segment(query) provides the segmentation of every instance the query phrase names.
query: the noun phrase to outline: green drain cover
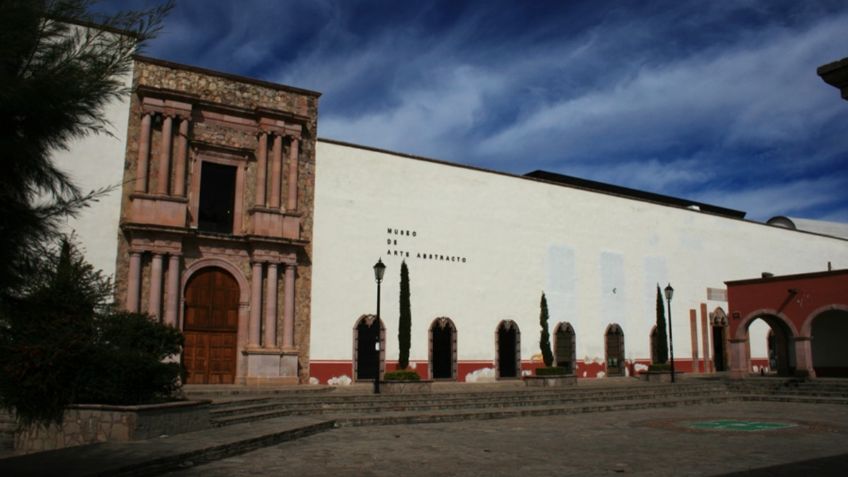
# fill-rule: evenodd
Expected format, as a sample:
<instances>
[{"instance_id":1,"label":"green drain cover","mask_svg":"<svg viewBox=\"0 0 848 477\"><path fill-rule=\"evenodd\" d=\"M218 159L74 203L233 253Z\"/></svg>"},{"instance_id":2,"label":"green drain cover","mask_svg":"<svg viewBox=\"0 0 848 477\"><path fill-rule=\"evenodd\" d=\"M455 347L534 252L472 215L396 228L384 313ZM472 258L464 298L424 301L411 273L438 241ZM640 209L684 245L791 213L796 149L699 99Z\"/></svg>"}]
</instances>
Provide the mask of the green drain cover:
<instances>
[{"instance_id":1,"label":"green drain cover","mask_svg":"<svg viewBox=\"0 0 848 477\"><path fill-rule=\"evenodd\" d=\"M692 429L707 430L736 431L742 431L746 432L782 429L798 426L794 423L778 422L744 421L738 420L711 420L709 421L702 421L691 423L688 427Z\"/></svg>"}]
</instances>

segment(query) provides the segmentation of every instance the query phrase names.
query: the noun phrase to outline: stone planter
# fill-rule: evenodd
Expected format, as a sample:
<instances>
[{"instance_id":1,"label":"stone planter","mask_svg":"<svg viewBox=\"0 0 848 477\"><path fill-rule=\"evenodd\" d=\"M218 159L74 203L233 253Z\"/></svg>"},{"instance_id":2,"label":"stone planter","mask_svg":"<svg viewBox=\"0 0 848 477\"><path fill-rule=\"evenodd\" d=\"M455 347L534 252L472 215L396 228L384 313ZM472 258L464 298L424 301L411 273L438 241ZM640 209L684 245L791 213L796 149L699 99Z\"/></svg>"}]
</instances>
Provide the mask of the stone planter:
<instances>
[{"instance_id":1,"label":"stone planter","mask_svg":"<svg viewBox=\"0 0 848 477\"><path fill-rule=\"evenodd\" d=\"M210 427L209 414L209 405L211 401L183 401L146 405L123 406L107 405L90 405L82 404L69 406L65 412L63 425L51 424L47 427L34 425L17 432L14 444L16 453L23 454L101 442L139 440L205 429Z\"/></svg>"},{"instance_id":2,"label":"stone planter","mask_svg":"<svg viewBox=\"0 0 848 477\"><path fill-rule=\"evenodd\" d=\"M433 380L422 380L420 381L381 381L381 392L385 394L412 394L431 393Z\"/></svg>"},{"instance_id":3,"label":"stone planter","mask_svg":"<svg viewBox=\"0 0 848 477\"><path fill-rule=\"evenodd\" d=\"M644 380L649 382L666 383L671 383L671 371L647 371L642 374Z\"/></svg>"},{"instance_id":4,"label":"stone planter","mask_svg":"<svg viewBox=\"0 0 848 477\"><path fill-rule=\"evenodd\" d=\"M538 376L527 376L523 377L526 387L554 387L576 385L577 375L571 374L569 375L560 375Z\"/></svg>"}]
</instances>

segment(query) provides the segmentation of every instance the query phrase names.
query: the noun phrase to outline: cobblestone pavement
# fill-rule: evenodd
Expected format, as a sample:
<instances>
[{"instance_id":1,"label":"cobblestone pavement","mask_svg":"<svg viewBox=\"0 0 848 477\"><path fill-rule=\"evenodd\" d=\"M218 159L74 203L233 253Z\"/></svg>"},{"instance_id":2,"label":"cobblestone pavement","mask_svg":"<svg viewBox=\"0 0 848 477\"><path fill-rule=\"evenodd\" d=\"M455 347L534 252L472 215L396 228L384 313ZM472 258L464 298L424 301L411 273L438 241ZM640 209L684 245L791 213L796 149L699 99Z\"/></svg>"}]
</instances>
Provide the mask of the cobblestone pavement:
<instances>
[{"instance_id":1,"label":"cobblestone pavement","mask_svg":"<svg viewBox=\"0 0 848 477\"><path fill-rule=\"evenodd\" d=\"M308 476L442 476L663 475L686 476L715 475L848 453L848 407L832 405L752 402L731 403L662 409L435 424L349 428L338 429L168 475L213 477L220 476L291 475ZM695 422L721 419L792 423L793 427L758 431L696 430L688 427ZM828 474L824 468L806 475L846 475L843 457L839 462L827 464L844 473ZM774 475L792 475L800 471L796 467Z\"/></svg>"}]
</instances>

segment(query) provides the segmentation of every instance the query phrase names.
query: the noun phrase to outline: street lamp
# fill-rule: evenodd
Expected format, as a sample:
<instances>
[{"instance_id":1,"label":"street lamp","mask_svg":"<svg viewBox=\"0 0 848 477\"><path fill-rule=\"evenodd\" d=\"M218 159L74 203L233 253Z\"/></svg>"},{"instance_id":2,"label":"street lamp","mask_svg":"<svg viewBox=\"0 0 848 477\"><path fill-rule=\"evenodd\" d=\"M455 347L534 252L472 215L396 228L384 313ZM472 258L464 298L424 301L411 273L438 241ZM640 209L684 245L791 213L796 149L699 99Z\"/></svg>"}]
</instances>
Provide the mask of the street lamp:
<instances>
[{"instance_id":1,"label":"street lamp","mask_svg":"<svg viewBox=\"0 0 848 477\"><path fill-rule=\"evenodd\" d=\"M668 306L668 319L669 341L670 354L671 374L671 382L674 383L675 381L675 373L674 360L673 343L672 320L671 308L670 303L673 296L674 290L669 282L664 291Z\"/></svg>"},{"instance_id":2,"label":"street lamp","mask_svg":"<svg viewBox=\"0 0 848 477\"><path fill-rule=\"evenodd\" d=\"M377 307L376 311L377 325L377 331L375 337L375 343L374 347L377 354L375 379L374 380L374 393L379 395L380 391L380 312L380 288L386 267L382 262L381 257L373 267L375 279L377 283Z\"/></svg>"}]
</instances>

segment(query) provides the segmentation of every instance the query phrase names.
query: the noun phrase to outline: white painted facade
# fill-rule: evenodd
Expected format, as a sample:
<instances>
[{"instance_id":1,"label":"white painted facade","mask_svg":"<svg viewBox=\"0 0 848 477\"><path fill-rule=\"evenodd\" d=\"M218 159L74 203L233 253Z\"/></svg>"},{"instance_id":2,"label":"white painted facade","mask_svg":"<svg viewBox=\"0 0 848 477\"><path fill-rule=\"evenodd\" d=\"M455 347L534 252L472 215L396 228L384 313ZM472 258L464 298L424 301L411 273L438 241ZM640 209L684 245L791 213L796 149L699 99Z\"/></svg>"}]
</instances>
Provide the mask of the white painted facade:
<instances>
[{"instance_id":1,"label":"white painted facade","mask_svg":"<svg viewBox=\"0 0 848 477\"><path fill-rule=\"evenodd\" d=\"M692 357L689 311L706 302L709 312L726 303L707 300L707 288L724 288L724 281L759 277L763 271L778 275L825 270L829 261L835 269L848 267L848 241L628 198L320 140L317 144L310 359L351 362L353 355L352 330L359 316L376 312L376 288L372 267L379 257L388 266L382 288L381 314L387 330L386 360L397 360L398 300L401 257L388 252L403 251L411 276L412 332L411 361L428 361L428 330L435 317L451 317L457 328L459 361L495 361L495 330L500 320L514 320L520 327L522 361L539 353L539 303L542 290L547 294L551 329L559 322L570 322L576 331L577 360L604 362L604 331L610 323L618 323L625 333L626 359L649 359L649 333L655 321L656 285L672 284L675 290L672 307L675 358ZM766 356L765 337L752 337L752 356ZM418 258L419 253L461 258L457 261ZM698 315L698 345L702 340Z\"/></svg>"}]
</instances>

